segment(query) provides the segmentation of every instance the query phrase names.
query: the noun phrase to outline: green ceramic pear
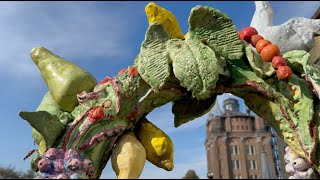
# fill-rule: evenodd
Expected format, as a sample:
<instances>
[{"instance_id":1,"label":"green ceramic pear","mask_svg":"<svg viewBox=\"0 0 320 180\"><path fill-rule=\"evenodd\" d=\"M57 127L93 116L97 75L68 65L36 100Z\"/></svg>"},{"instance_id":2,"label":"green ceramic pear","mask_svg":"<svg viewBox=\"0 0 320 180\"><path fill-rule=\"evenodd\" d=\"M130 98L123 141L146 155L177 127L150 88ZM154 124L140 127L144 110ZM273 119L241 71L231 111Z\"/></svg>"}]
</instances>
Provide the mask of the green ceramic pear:
<instances>
[{"instance_id":1,"label":"green ceramic pear","mask_svg":"<svg viewBox=\"0 0 320 180\"><path fill-rule=\"evenodd\" d=\"M88 72L74 64L54 54L45 48L41 47L32 49L30 54L32 59L39 69L43 78L47 85L53 99L59 107L63 111L71 112L78 104L77 98L77 94L83 91L87 91L88 92L92 91L96 84L97 84L97 80Z\"/></svg>"}]
</instances>

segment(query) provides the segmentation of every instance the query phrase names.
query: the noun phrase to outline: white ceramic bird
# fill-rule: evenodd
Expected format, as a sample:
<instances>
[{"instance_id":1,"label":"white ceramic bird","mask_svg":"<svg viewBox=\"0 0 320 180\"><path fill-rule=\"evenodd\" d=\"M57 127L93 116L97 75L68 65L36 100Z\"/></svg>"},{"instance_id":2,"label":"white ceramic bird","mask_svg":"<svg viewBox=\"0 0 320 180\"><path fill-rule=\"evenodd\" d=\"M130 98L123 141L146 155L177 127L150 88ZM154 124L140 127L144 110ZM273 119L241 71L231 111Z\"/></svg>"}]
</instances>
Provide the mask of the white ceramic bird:
<instances>
[{"instance_id":1,"label":"white ceramic bird","mask_svg":"<svg viewBox=\"0 0 320 180\"><path fill-rule=\"evenodd\" d=\"M317 174L313 169L310 164L307 163L304 159L300 157L288 146L285 149L286 152L285 157L286 162L285 171L290 174L289 179L319 179L318 175Z\"/></svg>"},{"instance_id":2,"label":"white ceramic bird","mask_svg":"<svg viewBox=\"0 0 320 180\"><path fill-rule=\"evenodd\" d=\"M301 179L311 179L316 176L315 175L315 174L313 169L311 168L310 168L306 171L302 171L304 172L298 171L297 172L296 170L295 175Z\"/></svg>"},{"instance_id":3,"label":"white ceramic bird","mask_svg":"<svg viewBox=\"0 0 320 180\"><path fill-rule=\"evenodd\" d=\"M309 51L314 45L314 35L320 35L320 19L311 19L300 17L291 18L286 22L280 25L274 26L274 13L270 2L266 1L254 1L255 5L255 12L252 19L250 26L255 28L261 36L275 44L280 48L281 53L283 53L292 50L302 50Z\"/></svg>"},{"instance_id":4,"label":"white ceramic bird","mask_svg":"<svg viewBox=\"0 0 320 180\"><path fill-rule=\"evenodd\" d=\"M310 168L310 164L305 161L305 160L301 158L297 158L295 159L291 162L292 166L295 171L306 171L306 169Z\"/></svg>"},{"instance_id":5,"label":"white ceramic bird","mask_svg":"<svg viewBox=\"0 0 320 180\"><path fill-rule=\"evenodd\" d=\"M292 176L294 172L294 170L291 164L287 163L289 164L286 164L285 168L286 172L291 174Z\"/></svg>"}]
</instances>

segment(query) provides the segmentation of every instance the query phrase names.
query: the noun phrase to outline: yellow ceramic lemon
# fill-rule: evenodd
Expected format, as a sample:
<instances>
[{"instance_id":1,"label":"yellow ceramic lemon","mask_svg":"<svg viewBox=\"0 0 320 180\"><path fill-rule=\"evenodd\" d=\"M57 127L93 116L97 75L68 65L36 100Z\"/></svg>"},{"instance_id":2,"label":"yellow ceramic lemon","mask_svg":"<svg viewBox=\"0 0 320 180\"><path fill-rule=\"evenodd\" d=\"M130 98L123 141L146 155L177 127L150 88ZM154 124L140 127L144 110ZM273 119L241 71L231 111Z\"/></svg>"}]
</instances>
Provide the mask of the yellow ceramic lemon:
<instances>
[{"instance_id":1,"label":"yellow ceramic lemon","mask_svg":"<svg viewBox=\"0 0 320 180\"><path fill-rule=\"evenodd\" d=\"M115 147L112 151L111 162L112 160L112 167L116 174L118 179L138 179L141 174L143 170L146 160L146 152L143 146L136 137L134 133L133 132L129 132L125 134L124 134L118 142Z\"/></svg>"},{"instance_id":2,"label":"yellow ceramic lemon","mask_svg":"<svg viewBox=\"0 0 320 180\"><path fill-rule=\"evenodd\" d=\"M170 171L174 168L173 157L174 147L171 139L160 129L146 119L142 119L144 120L141 120L141 124L138 125L137 133L136 133L140 141L145 148L146 150L147 156L147 160L153 164L168 171Z\"/></svg>"},{"instance_id":3,"label":"yellow ceramic lemon","mask_svg":"<svg viewBox=\"0 0 320 180\"><path fill-rule=\"evenodd\" d=\"M163 8L152 2L146 6L145 10L149 23L149 25L156 22L162 23L166 29L172 39L173 38L183 39L185 38L183 33L175 16L169 11Z\"/></svg>"}]
</instances>

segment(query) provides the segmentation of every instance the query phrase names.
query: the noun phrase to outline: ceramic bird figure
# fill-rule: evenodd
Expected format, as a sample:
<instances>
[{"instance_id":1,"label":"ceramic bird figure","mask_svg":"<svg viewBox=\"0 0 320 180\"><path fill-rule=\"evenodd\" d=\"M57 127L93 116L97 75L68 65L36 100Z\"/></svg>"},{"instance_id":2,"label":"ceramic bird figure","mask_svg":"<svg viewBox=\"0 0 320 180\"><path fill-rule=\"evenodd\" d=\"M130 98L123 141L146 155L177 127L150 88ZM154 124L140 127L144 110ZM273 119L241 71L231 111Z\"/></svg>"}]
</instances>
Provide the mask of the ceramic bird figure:
<instances>
[{"instance_id":1,"label":"ceramic bird figure","mask_svg":"<svg viewBox=\"0 0 320 180\"><path fill-rule=\"evenodd\" d=\"M261 36L275 44L280 48L281 53L293 50L302 50L309 51L314 45L314 35L320 35L320 20L315 19L311 19L300 17L291 18L286 22L280 25L274 26L274 13L270 2L266 1L254 1L255 5L255 12L252 19L250 26L255 28Z\"/></svg>"},{"instance_id":2,"label":"ceramic bird figure","mask_svg":"<svg viewBox=\"0 0 320 180\"><path fill-rule=\"evenodd\" d=\"M285 171L290 174L289 179L318 179L318 177L314 170L313 170L312 166L297 154L288 146L287 146L285 150L286 151L285 158L286 162Z\"/></svg>"},{"instance_id":3,"label":"ceramic bird figure","mask_svg":"<svg viewBox=\"0 0 320 180\"><path fill-rule=\"evenodd\" d=\"M304 159L300 158L297 158L291 162L294 169L294 170L299 171L304 171L310 167L309 163L307 163Z\"/></svg>"}]
</instances>

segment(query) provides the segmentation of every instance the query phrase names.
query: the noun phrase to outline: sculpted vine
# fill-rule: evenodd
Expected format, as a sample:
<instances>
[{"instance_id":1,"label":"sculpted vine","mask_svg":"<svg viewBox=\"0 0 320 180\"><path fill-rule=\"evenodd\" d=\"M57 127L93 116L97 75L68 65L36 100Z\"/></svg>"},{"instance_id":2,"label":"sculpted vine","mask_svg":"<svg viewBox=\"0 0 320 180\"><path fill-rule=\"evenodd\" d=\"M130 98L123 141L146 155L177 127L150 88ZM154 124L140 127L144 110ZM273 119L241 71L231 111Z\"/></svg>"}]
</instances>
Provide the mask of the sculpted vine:
<instances>
[{"instance_id":1,"label":"sculpted vine","mask_svg":"<svg viewBox=\"0 0 320 180\"><path fill-rule=\"evenodd\" d=\"M318 125L319 127L319 66L308 63L309 54L301 49L280 54L286 59L287 65L293 70L289 78L281 79L277 77L276 70L257 53L251 45L240 39L236 28L229 17L217 9L206 6L197 6L191 9L189 20L189 31L184 36L173 14L151 2L145 9L150 23L141 46L140 52L135 59L133 65L123 69L114 77L107 76L99 82L88 72L44 48L34 48L31 52L31 57L39 69L44 80L48 87L48 92L35 112L22 112L18 114L32 126L32 135L39 149L30 162L34 171L38 172L38 178L99 178L104 167L111 158L113 168L118 178L139 178L146 160L159 167L169 171L174 168L174 146L170 138L161 130L145 118L147 114L158 107L173 101L172 109L175 128L207 113L215 103L216 96L225 93L231 93L242 98L250 109L269 123L292 149L298 155L319 172L320 162Z\"/></svg>"}]
</instances>

